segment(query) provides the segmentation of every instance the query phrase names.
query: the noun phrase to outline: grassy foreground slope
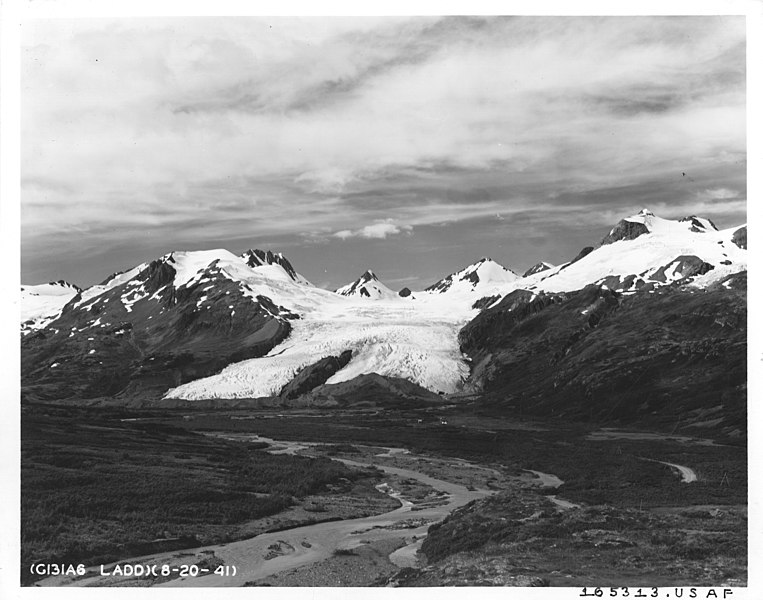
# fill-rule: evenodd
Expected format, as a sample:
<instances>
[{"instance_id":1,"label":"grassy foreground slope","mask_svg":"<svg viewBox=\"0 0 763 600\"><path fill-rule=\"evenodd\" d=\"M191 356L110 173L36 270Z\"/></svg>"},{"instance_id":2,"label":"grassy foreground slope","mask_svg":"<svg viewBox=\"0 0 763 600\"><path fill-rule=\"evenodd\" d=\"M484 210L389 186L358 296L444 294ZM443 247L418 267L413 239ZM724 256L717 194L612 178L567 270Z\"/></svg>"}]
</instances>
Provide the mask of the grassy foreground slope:
<instances>
[{"instance_id":1,"label":"grassy foreground slope","mask_svg":"<svg viewBox=\"0 0 763 600\"><path fill-rule=\"evenodd\" d=\"M267 454L259 445L213 439L167 425L119 420L113 412L35 406L35 412L25 409L22 421L21 541L22 577L29 577L25 567L34 562L98 564L137 555L230 540L242 536L242 527L248 522L281 512L312 493L348 492L367 497L366 510L374 510L373 496L378 495L385 506L390 500L374 490L375 472L351 469L333 460Z\"/></svg>"}]
</instances>

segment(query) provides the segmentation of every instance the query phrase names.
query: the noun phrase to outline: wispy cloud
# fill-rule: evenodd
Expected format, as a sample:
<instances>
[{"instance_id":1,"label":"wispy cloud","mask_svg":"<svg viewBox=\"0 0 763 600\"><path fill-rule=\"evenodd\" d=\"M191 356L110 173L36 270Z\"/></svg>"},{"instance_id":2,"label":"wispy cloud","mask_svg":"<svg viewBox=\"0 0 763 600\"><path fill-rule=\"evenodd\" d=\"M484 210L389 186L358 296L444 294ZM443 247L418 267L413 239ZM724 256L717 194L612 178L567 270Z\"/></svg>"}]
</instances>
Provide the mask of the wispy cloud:
<instances>
[{"instance_id":1,"label":"wispy cloud","mask_svg":"<svg viewBox=\"0 0 763 600\"><path fill-rule=\"evenodd\" d=\"M714 189L708 189L704 191L705 195L712 200L722 200L738 199L740 196L740 192L726 188L716 188Z\"/></svg>"},{"instance_id":2,"label":"wispy cloud","mask_svg":"<svg viewBox=\"0 0 763 600\"><path fill-rule=\"evenodd\" d=\"M622 212L644 203L666 203L674 212L687 211L703 200L735 217L745 196L746 118L744 17L638 17L570 18L553 17L301 18L41 20L25 26L22 65L22 237L30 256L62 251L61 244L97 243L115 247L141 231L174 245L242 237L301 235L304 242L399 239L414 244L409 228L487 218L504 228L515 222L513 216L535 208L551 222L554 213Z\"/></svg>"}]
</instances>

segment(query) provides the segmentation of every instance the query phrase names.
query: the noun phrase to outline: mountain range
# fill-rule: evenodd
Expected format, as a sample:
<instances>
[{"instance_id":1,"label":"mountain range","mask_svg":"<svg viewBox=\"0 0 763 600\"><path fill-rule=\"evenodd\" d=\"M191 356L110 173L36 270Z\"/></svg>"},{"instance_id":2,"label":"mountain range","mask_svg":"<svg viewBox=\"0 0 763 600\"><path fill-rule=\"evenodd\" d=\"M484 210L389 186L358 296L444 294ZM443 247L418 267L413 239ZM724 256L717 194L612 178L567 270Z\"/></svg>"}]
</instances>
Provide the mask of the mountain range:
<instances>
[{"instance_id":1,"label":"mountain range","mask_svg":"<svg viewBox=\"0 0 763 600\"><path fill-rule=\"evenodd\" d=\"M710 220L694 216L679 220L661 219L646 209L615 224L596 245L589 246L560 266L541 261L521 276L486 257L418 291L389 289L371 270L334 292L311 285L282 254L255 249L236 255L226 250L176 251L111 276L101 283L83 290L64 281L21 288L22 400L33 401L145 405L228 402L275 405L342 405L372 385L377 400L387 394L398 399L430 401L438 395L477 394L496 408L621 420L671 415L741 431L746 397L746 225L719 231Z\"/></svg>"}]
</instances>

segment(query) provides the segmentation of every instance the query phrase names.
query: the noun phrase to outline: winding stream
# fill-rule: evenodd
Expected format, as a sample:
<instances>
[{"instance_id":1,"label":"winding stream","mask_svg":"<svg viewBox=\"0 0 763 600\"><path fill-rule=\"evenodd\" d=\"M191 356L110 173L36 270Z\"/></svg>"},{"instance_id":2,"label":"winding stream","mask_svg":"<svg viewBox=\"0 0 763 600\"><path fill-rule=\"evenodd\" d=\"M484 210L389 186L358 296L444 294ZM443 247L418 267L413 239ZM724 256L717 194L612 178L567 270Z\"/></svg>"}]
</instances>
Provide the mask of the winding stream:
<instances>
[{"instance_id":1,"label":"winding stream","mask_svg":"<svg viewBox=\"0 0 763 600\"><path fill-rule=\"evenodd\" d=\"M404 538L407 544L390 554L390 561L400 567L415 565L417 552L432 523L443 519L455 509L471 501L491 495L493 490L473 489L433 477L413 469L334 458L350 466L363 467L373 466L391 475L416 480L446 494L449 501L439 506L429 506L416 511L411 503L401 499L401 506L389 512L368 517L319 523L276 532L262 534L255 537L225 544L210 545L183 551L187 564L194 564L202 557L212 552L227 565L236 567L236 574L232 576L207 575L174 579L158 585L162 587L236 587L281 572L329 558L337 550L349 549L379 540ZM178 550L121 560L117 564L177 564ZM39 584L45 586L82 586L97 585L101 575L75 580L60 577L43 580ZM277 441L261 437L257 439L273 444L272 452L293 454L304 448L319 444ZM384 448L389 452L385 456L401 454L404 450ZM420 526L409 527L411 518L421 522ZM418 460L415 455L407 454L407 459ZM119 585L119 581L112 581L108 585Z\"/></svg>"},{"instance_id":2,"label":"winding stream","mask_svg":"<svg viewBox=\"0 0 763 600\"><path fill-rule=\"evenodd\" d=\"M437 479L414 470L375 464L381 471L401 477L415 479L449 495L449 501L445 505L423 509L412 512L412 505L406 502L401 507L384 514L361 518L315 524L284 531L263 534L253 538L224 545L209 546L195 551L211 550L228 565L237 565L237 576L223 578L213 575L172 580L163 585L171 587L237 586L279 572L322 560L331 556L336 549L350 549L371 541L404 537L411 540L410 544L395 551L389 558L398 566L412 566L415 562L415 554L432 521L442 520L455 509L471 501L492 494L489 490L470 491L464 486ZM270 545L284 542L295 549L291 552L268 560L264 558ZM390 528L414 517L428 522L420 527L403 530ZM351 466L366 467L370 464L344 459L337 459Z\"/></svg>"}]
</instances>

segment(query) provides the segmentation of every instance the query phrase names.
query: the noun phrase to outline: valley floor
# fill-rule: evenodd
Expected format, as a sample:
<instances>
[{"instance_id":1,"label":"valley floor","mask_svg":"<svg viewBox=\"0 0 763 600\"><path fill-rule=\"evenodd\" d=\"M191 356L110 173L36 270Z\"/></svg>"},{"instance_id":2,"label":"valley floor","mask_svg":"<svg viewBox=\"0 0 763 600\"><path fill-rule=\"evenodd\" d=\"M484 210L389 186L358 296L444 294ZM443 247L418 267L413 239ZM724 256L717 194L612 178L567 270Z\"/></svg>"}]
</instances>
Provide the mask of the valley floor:
<instances>
[{"instance_id":1,"label":"valley floor","mask_svg":"<svg viewBox=\"0 0 763 600\"><path fill-rule=\"evenodd\" d=\"M584 425L538 422L485 415L465 404L417 411L269 412L111 413L89 409L68 417L80 423L97 411L101 428L119 430L114 449L129 464L129 452L160 450L159 438L146 438L146 431L169 431L190 459L224 446L226 456L236 455L237 475L265 470L269 460L286 461L277 468L301 468L301 461L319 461L329 475L312 490L294 491L288 505L255 518L244 511L213 527L213 518L187 511L184 525L170 513L163 516L193 541L184 546L139 552L147 534L137 531L109 553L98 554L98 541L90 539L91 555L77 559L96 566L83 576L50 578L26 584L96 586L339 586L542 585L563 586L746 585L747 574L746 447L723 439L718 446L688 435L651 439L613 429L604 431ZM28 475L24 492L28 509L22 512L22 561L65 558L34 538L44 506L29 504L44 487L54 500L63 488L54 485L52 459L40 449L49 443L27 434L22 469ZM182 577L177 573L158 578L101 576L98 565L103 563L107 572L126 562L198 566L212 574ZM56 455L66 446L70 460L59 465L57 474L83 466L83 455L95 465L106 451L63 436ZM76 509L56 511L65 535L67 523L90 523L89 536L95 536L102 514L83 514L92 498L83 492ZM206 477L218 488L228 484L235 499L241 493L264 497L265 491L252 492L238 479L225 483L231 467L222 461L205 465ZM60 424L62 415L47 421L38 413L24 415L28 431ZM199 467L179 454L171 465L177 475ZM150 508L160 502L146 491L142 500ZM237 447L245 448L248 462L234 453ZM66 493L77 497L76 478ZM680 477L689 470L697 480Z\"/></svg>"}]
</instances>

